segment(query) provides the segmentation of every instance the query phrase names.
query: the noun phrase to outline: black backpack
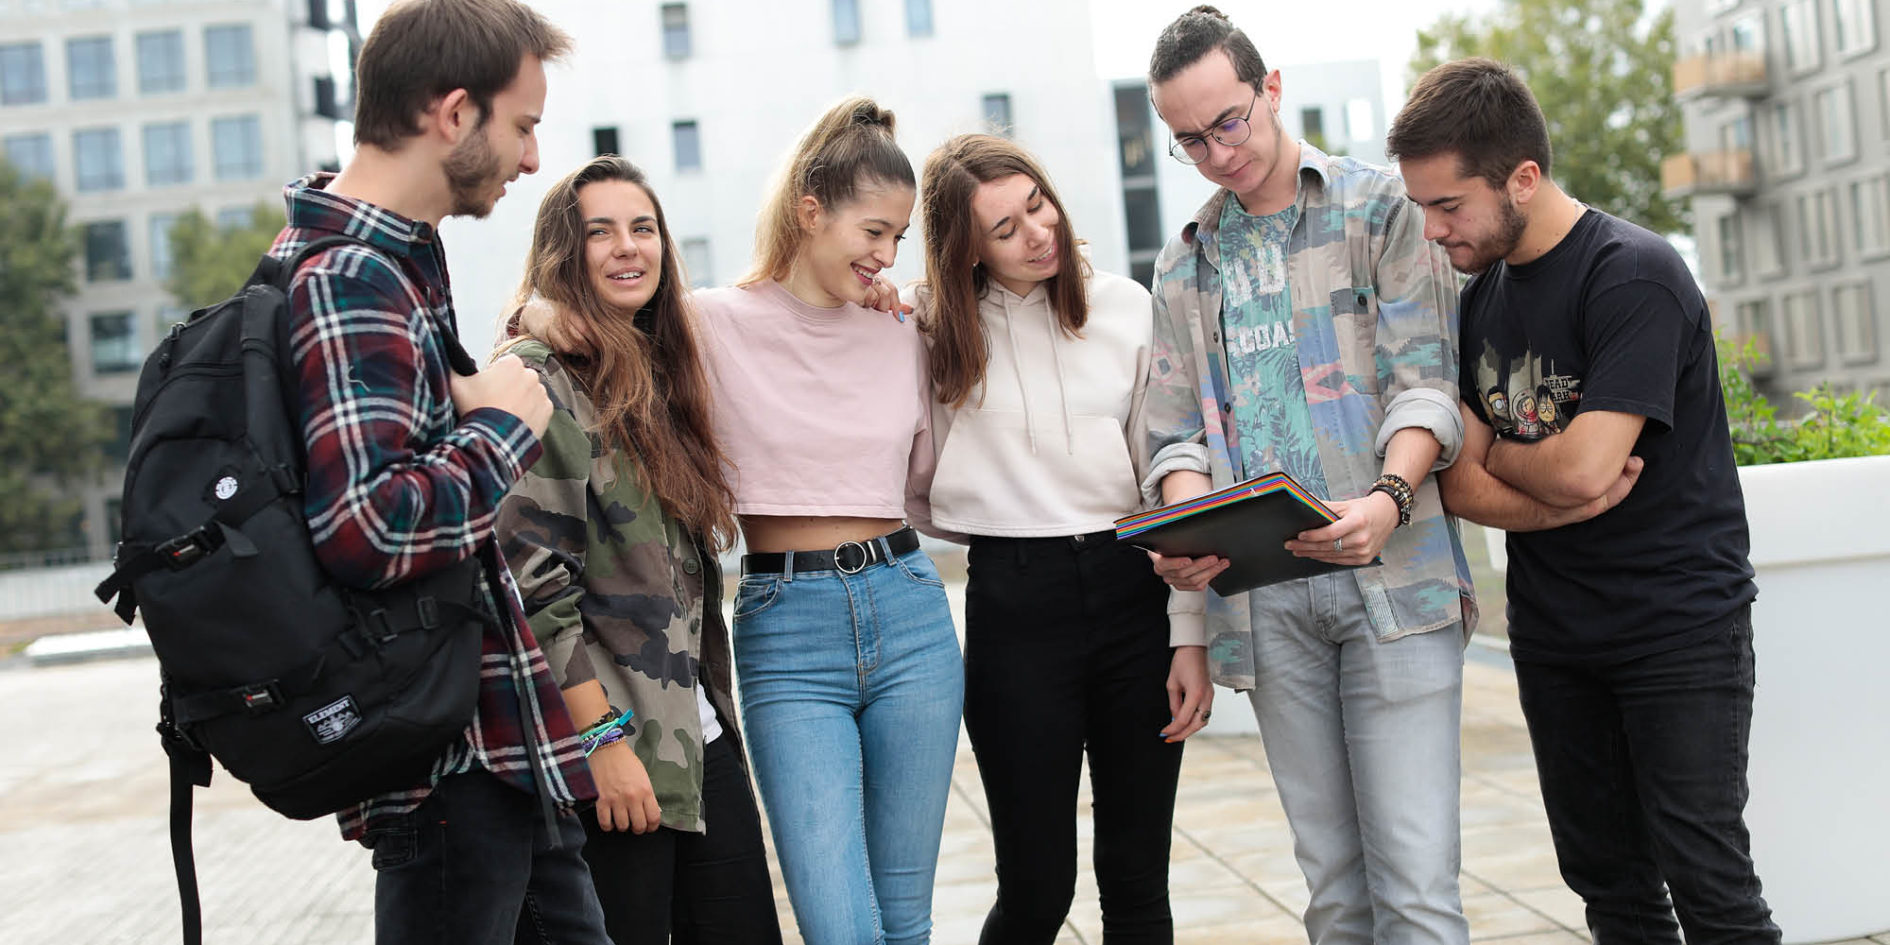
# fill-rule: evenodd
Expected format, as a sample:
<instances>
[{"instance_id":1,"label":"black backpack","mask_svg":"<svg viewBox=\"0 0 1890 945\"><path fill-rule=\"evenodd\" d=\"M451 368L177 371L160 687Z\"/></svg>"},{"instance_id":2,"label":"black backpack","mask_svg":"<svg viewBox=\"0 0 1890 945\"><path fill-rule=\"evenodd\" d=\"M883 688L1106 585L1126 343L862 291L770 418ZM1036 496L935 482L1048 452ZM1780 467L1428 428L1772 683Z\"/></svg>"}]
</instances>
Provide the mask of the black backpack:
<instances>
[{"instance_id":1,"label":"black backpack","mask_svg":"<svg viewBox=\"0 0 1890 945\"><path fill-rule=\"evenodd\" d=\"M140 610L163 676L159 731L171 765L173 846L187 943L200 940L200 920L190 846L191 784L209 785L212 756L271 808L297 820L327 815L387 791L424 783L433 763L470 723L478 696L483 628L497 620L481 603L482 554L389 590L361 591L331 581L316 557L304 513L305 450L288 335L290 278L310 256L340 245L369 245L349 237L330 236L309 243L288 262L265 256L240 293L175 325L146 361L137 385L115 570L96 591L128 624ZM477 369L451 333L443 335L454 369L464 375Z\"/></svg>"}]
</instances>

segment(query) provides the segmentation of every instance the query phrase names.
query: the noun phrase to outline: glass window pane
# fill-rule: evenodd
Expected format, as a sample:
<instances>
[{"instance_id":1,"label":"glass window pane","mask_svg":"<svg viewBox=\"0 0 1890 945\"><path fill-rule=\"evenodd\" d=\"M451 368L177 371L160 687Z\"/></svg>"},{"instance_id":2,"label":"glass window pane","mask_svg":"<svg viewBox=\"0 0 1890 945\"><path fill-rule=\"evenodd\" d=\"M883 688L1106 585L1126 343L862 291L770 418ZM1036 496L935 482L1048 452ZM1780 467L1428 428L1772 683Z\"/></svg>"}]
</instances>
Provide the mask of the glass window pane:
<instances>
[{"instance_id":1,"label":"glass window pane","mask_svg":"<svg viewBox=\"0 0 1890 945\"><path fill-rule=\"evenodd\" d=\"M260 121L258 116L250 116L214 119L211 124L215 165L215 175L218 180L238 180L259 178L264 172Z\"/></svg>"},{"instance_id":2,"label":"glass window pane","mask_svg":"<svg viewBox=\"0 0 1890 945\"><path fill-rule=\"evenodd\" d=\"M47 99L47 94L43 54L39 43L0 44L0 104L13 105L44 103Z\"/></svg>"},{"instance_id":3,"label":"glass window pane","mask_svg":"<svg viewBox=\"0 0 1890 945\"><path fill-rule=\"evenodd\" d=\"M1874 0L1835 0L1834 35L1836 48L1840 54L1847 55L1875 48L1876 34L1874 19Z\"/></svg>"},{"instance_id":4,"label":"glass window pane","mask_svg":"<svg viewBox=\"0 0 1890 945\"><path fill-rule=\"evenodd\" d=\"M51 136L46 134L23 134L9 136L4 139L4 153L7 160L15 169L30 179L52 179L55 170Z\"/></svg>"},{"instance_id":5,"label":"glass window pane","mask_svg":"<svg viewBox=\"0 0 1890 945\"><path fill-rule=\"evenodd\" d=\"M1153 187L1125 188L1123 196L1125 211L1128 242L1131 251L1160 249L1163 243L1158 207L1157 193Z\"/></svg>"},{"instance_id":6,"label":"glass window pane","mask_svg":"<svg viewBox=\"0 0 1890 945\"><path fill-rule=\"evenodd\" d=\"M1011 137L1013 130L1011 100L1008 93L984 94L982 101L982 111L987 129L993 133Z\"/></svg>"},{"instance_id":7,"label":"glass window pane","mask_svg":"<svg viewBox=\"0 0 1890 945\"><path fill-rule=\"evenodd\" d=\"M1120 174L1125 179L1154 173L1155 145L1145 85L1136 84L1117 87L1114 91L1115 108L1118 136Z\"/></svg>"},{"instance_id":8,"label":"glass window pane","mask_svg":"<svg viewBox=\"0 0 1890 945\"><path fill-rule=\"evenodd\" d=\"M151 94L183 91L185 87L185 68L182 32L174 30L160 32L142 33L137 36L136 43L140 93Z\"/></svg>"},{"instance_id":9,"label":"glass window pane","mask_svg":"<svg viewBox=\"0 0 1890 945\"><path fill-rule=\"evenodd\" d=\"M131 279L131 269L126 224L122 221L99 221L84 224L82 229L86 263L86 279L93 282Z\"/></svg>"},{"instance_id":10,"label":"glass window pane","mask_svg":"<svg viewBox=\"0 0 1890 945\"><path fill-rule=\"evenodd\" d=\"M674 154L676 171L700 170L702 165L698 124L692 120L673 123Z\"/></svg>"},{"instance_id":11,"label":"glass window pane","mask_svg":"<svg viewBox=\"0 0 1890 945\"><path fill-rule=\"evenodd\" d=\"M861 37L861 24L858 0L833 0L833 14L835 34L835 43L840 44L851 44L859 42Z\"/></svg>"},{"instance_id":12,"label":"glass window pane","mask_svg":"<svg viewBox=\"0 0 1890 945\"><path fill-rule=\"evenodd\" d=\"M144 126L143 132L147 185L158 186L189 183L194 175L194 168L189 125L186 121Z\"/></svg>"},{"instance_id":13,"label":"glass window pane","mask_svg":"<svg viewBox=\"0 0 1890 945\"><path fill-rule=\"evenodd\" d=\"M661 24L665 56L674 59L687 58L691 52L691 42L687 6L681 3L671 3L662 5L660 12Z\"/></svg>"},{"instance_id":14,"label":"glass window pane","mask_svg":"<svg viewBox=\"0 0 1890 945\"><path fill-rule=\"evenodd\" d=\"M174 260L170 234L178 219L178 213L154 213L149 218L149 237L152 275L159 280L168 279L173 273Z\"/></svg>"},{"instance_id":15,"label":"glass window pane","mask_svg":"<svg viewBox=\"0 0 1890 945\"><path fill-rule=\"evenodd\" d=\"M255 67L252 31L248 24L206 27L205 32L205 51L208 85L213 88L240 87L252 85L255 81Z\"/></svg>"},{"instance_id":16,"label":"glass window pane","mask_svg":"<svg viewBox=\"0 0 1890 945\"><path fill-rule=\"evenodd\" d=\"M116 76L111 37L97 37L67 40L69 95L74 100L110 98L116 96Z\"/></svg>"},{"instance_id":17,"label":"glass window pane","mask_svg":"<svg viewBox=\"0 0 1890 945\"><path fill-rule=\"evenodd\" d=\"M1878 352L1876 325L1868 283L1835 287L1832 292L1838 352L1841 359L1852 364L1876 361Z\"/></svg>"},{"instance_id":18,"label":"glass window pane","mask_svg":"<svg viewBox=\"0 0 1890 945\"><path fill-rule=\"evenodd\" d=\"M117 128L76 131L73 136L76 189L82 192L89 192L121 189L125 187L120 136Z\"/></svg>"},{"instance_id":19,"label":"glass window pane","mask_svg":"<svg viewBox=\"0 0 1890 945\"><path fill-rule=\"evenodd\" d=\"M933 35L933 17L931 0L906 0L906 11L908 31L909 35L915 37L924 37Z\"/></svg>"},{"instance_id":20,"label":"glass window pane","mask_svg":"<svg viewBox=\"0 0 1890 945\"><path fill-rule=\"evenodd\" d=\"M682 241L681 248L682 260L689 284L694 287L711 287L716 284L713 277L710 241L706 238L690 238Z\"/></svg>"},{"instance_id":21,"label":"glass window pane","mask_svg":"<svg viewBox=\"0 0 1890 945\"><path fill-rule=\"evenodd\" d=\"M90 318L90 343L93 369L96 374L111 374L137 370L139 360L132 313L127 312L93 314Z\"/></svg>"}]
</instances>

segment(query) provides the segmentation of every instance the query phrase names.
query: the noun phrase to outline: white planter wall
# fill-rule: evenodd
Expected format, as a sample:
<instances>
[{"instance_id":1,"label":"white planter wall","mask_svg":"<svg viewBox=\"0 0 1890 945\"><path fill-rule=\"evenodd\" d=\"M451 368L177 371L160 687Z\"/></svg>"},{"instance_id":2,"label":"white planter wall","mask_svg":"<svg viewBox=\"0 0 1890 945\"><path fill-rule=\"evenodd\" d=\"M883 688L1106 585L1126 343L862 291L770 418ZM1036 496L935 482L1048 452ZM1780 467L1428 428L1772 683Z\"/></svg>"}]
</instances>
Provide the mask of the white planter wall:
<instances>
[{"instance_id":1,"label":"white planter wall","mask_svg":"<svg viewBox=\"0 0 1890 945\"><path fill-rule=\"evenodd\" d=\"M1890 931L1890 711L1890 495L1890 456L1741 468L1759 595L1753 611L1757 681L1749 772L1751 797L1746 816L1763 890L1788 943L1824 942Z\"/></svg>"}]
</instances>

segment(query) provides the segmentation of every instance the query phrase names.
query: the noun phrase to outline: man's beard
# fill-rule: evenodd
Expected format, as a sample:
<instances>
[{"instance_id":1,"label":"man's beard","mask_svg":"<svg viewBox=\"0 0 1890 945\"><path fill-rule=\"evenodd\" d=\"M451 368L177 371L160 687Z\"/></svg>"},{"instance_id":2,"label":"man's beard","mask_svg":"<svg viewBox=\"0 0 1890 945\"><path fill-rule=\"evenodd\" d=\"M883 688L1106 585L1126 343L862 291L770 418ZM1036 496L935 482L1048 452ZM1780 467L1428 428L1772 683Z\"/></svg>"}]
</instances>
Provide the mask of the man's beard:
<instances>
[{"instance_id":1,"label":"man's beard","mask_svg":"<svg viewBox=\"0 0 1890 945\"><path fill-rule=\"evenodd\" d=\"M1501 200L1499 225L1497 231L1488 239L1471 245L1474 255L1470 262L1461 266L1452 265L1462 272L1474 275L1485 271L1515 250L1527 225L1527 220L1516 208L1512 200L1505 194Z\"/></svg>"},{"instance_id":2,"label":"man's beard","mask_svg":"<svg viewBox=\"0 0 1890 945\"><path fill-rule=\"evenodd\" d=\"M502 176L502 163L487 139L483 123L449 154L443 166L453 201L449 215L482 218L491 213L497 198L487 193Z\"/></svg>"}]
</instances>

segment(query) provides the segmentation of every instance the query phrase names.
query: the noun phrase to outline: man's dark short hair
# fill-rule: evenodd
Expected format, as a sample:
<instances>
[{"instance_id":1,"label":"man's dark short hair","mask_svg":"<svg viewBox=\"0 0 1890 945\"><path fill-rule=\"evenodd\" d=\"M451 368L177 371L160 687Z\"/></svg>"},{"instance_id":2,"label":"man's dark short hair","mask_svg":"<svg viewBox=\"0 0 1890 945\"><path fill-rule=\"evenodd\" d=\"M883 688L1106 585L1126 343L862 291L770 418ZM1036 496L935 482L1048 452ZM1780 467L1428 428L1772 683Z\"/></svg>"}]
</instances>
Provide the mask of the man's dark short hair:
<instances>
[{"instance_id":1,"label":"man's dark short hair","mask_svg":"<svg viewBox=\"0 0 1890 945\"><path fill-rule=\"evenodd\" d=\"M1480 57L1457 60L1434 67L1420 78L1388 131L1386 153L1392 160L1428 158L1444 154L1457 154L1460 176L1481 178L1500 191L1521 162L1534 160L1545 177L1550 175L1552 151L1544 116L1530 89L1512 69L1497 61Z\"/></svg>"},{"instance_id":2,"label":"man's dark short hair","mask_svg":"<svg viewBox=\"0 0 1890 945\"><path fill-rule=\"evenodd\" d=\"M544 61L556 60L570 50L570 36L519 0L400 0L380 17L362 48L356 64L356 95L354 142L395 151L404 139L420 133L419 117L435 101L457 89L465 89L481 111L481 124L490 117L493 98L512 83L526 54Z\"/></svg>"},{"instance_id":3,"label":"man's dark short hair","mask_svg":"<svg viewBox=\"0 0 1890 945\"><path fill-rule=\"evenodd\" d=\"M1172 21L1158 37L1150 62L1148 78L1151 85L1165 82L1215 50L1222 50L1232 63L1238 78L1257 91L1261 90L1268 71L1260 54L1248 36L1215 7L1203 4L1195 7Z\"/></svg>"}]
</instances>

